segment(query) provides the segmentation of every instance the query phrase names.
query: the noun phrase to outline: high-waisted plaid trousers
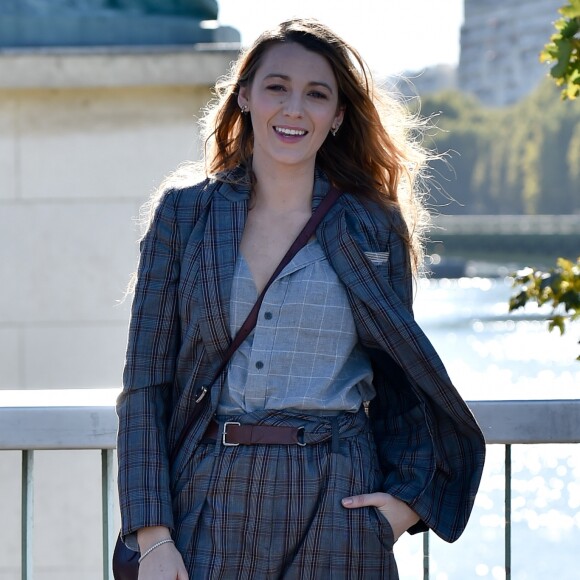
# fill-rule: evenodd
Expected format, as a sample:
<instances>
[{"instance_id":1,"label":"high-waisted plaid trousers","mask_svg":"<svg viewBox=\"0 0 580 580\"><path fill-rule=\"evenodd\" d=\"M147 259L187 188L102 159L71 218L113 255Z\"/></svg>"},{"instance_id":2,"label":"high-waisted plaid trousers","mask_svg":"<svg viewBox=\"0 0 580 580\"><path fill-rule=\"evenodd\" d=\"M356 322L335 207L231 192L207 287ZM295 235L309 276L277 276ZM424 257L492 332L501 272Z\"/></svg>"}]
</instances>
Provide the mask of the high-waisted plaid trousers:
<instances>
[{"instance_id":1,"label":"high-waisted plaid trousers","mask_svg":"<svg viewBox=\"0 0 580 580\"><path fill-rule=\"evenodd\" d=\"M304 426L307 446L281 445L223 446L221 442L200 444L177 483L174 498L176 544L182 554L192 580L238 580L283 579L287 580L376 579L396 580L398 575L393 553L393 533L388 521L373 507L347 509L341 506L341 499L348 496L378 491L382 477L367 419L363 411L330 417L263 411L227 418L231 420L252 424Z\"/></svg>"}]
</instances>

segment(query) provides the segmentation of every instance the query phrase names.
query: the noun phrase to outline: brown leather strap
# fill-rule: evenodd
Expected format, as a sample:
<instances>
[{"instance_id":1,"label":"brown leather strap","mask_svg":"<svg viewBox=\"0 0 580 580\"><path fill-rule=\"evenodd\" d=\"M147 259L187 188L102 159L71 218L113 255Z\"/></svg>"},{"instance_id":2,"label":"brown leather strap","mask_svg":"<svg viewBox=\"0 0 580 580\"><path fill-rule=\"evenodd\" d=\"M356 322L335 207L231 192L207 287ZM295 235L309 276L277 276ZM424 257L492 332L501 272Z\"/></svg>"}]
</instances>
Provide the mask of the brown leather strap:
<instances>
[{"instance_id":1,"label":"brown leather strap","mask_svg":"<svg viewBox=\"0 0 580 580\"><path fill-rule=\"evenodd\" d=\"M211 382L201 387L195 395L195 406L170 455L170 462L173 463L179 451L204 407L201 403L206 403L208 399L207 395L213 385L226 367L231 357L251 332L256 325L258 313L267 290L279 274L301 248L305 246L328 211L342 193L332 185L331 187L291 246L262 291L247 318L223 355L222 360Z\"/></svg>"},{"instance_id":2,"label":"brown leather strap","mask_svg":"<svg viewBox=\"0 0 580 580\"><path fill-rule=\"evenodd\" d=\"M331 186L330 190L323 199L288 250L273 273L257 299L252 309L228 348L223 355L222 362L209 386L212 386L226 367L231 357L251 332L256 325L259 311L264 298L267 291L279 274L290 262L299 250L306 245L308 241L314 234L318 226L330 208L342 193L333 186Z\"/></svg>"},{"instance_id":3,"label":"brown leather strap","mask_svg":"<svg viewBox=\"0 0 580 580\"><path fill-rule=\"evenodd\" d=\"M248 445L305 445L304 440L304 427L299 428L287 426L255 425L240 424L235 422L225 422L223 426L212 420L202 440L216 442L219 436L223 444L227 446Z\"/></svg>"}]
</instances>

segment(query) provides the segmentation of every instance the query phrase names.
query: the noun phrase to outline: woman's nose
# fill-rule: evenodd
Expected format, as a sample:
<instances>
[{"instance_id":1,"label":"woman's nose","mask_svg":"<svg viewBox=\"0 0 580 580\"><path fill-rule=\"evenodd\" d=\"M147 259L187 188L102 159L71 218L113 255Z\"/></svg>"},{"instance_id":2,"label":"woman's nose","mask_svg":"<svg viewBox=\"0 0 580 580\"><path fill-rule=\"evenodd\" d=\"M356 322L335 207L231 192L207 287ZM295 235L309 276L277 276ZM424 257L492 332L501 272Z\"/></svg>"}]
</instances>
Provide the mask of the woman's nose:
<instances>
[{"instance_id":1,"label":"woman's nose","mask_svg":"<svg viewBox=\"0 0 580 580\"><path fill-rule=\"evenodd\" d=\"M288 97L285 102L284 110L284 114L289 117L296 118L301 118L303 115L303 104L301 96L297 93L291 93Z\"/></svg>"}]
</instances>

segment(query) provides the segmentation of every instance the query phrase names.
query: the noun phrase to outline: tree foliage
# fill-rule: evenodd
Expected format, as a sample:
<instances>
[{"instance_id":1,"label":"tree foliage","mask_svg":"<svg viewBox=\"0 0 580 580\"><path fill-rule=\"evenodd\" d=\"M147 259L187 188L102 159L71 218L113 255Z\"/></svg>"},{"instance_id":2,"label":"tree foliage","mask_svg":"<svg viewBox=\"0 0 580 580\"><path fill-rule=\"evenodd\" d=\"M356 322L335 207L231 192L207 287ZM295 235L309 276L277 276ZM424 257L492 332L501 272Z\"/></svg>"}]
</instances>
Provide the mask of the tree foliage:
<instances>
[{"instance_id":1,"label":"tree foliage","mask_svg":"<svg viewBox=\"0 0 580 580\"><path fill-rule=\"evenodd\" d=\"M563 16L554 23L556 30L540 54L540 61L545 62L556 62L549 72L558 86L564 86L561 93L562 99L574 99L580 95L580 0L571 0L558 11Z\"/></svg>"},{"instance_id":2,"label":"tree foliage","mask_svg":"<svg viewBox=\"0 0 580 580\"><path fill-rule=\"evenodd\" d=\"M580 318L580 256L575 263L562 258L558 259L556 267L546 272L537 269L527 268L518 273L514 280L514 287L519 287L519 292L509 300L509 312L525 307L530 302L536 303L540 306L548 304L552 307L548 328L550 332L557 327L562 335L566 331L566 324ZM580 354L576 359L580 361Z\"/></svg>"},{"instance_id":3,"label":"tree foliage","mask_svg":"<svg viewBox=\"0 0 580 580\"><path fill-rule=\"evenodd\" d=\"M563 102L557 97L558 90L547 81L526 99L508 107L493 109L484 107L474 97L458 92L449 92L426 96L422 99L421 114L431 117L436 128L427 144L447 157L432 163L434 204L445 205L443 212L450 214L543 214L574 213L580 210L580 109ZM445 193L437 196L437 190Z\"/></svg>"}]
</instances>

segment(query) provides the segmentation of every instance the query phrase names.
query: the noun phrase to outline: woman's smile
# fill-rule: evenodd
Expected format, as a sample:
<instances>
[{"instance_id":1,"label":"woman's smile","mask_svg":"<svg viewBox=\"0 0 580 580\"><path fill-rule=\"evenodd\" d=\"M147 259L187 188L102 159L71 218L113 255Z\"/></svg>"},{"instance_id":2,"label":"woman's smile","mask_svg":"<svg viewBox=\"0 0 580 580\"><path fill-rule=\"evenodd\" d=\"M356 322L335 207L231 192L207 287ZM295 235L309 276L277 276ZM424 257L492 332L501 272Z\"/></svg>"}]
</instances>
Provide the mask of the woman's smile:
<instances>
[{"instance_id":1,"label":"woman's smile","mask_svg":"<svg viewBox=\"0 0 580 580\"><path fill-rule=\"evenodd\" d=\"M281 137L287 140L291 140L293 138L298 138L303 137L309 132L302 129L284 126L274 126L274 131Z\"/></svg>"}]
</instances>

